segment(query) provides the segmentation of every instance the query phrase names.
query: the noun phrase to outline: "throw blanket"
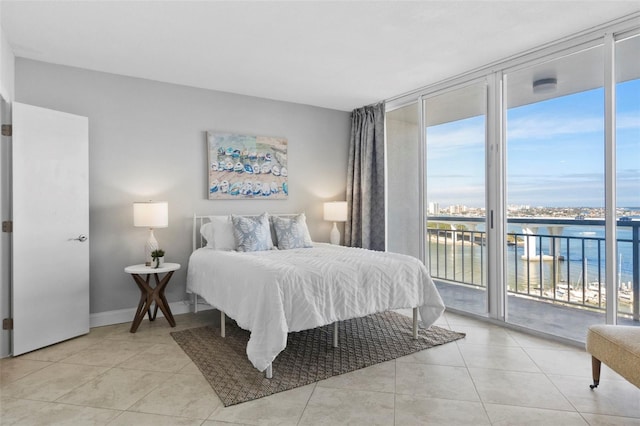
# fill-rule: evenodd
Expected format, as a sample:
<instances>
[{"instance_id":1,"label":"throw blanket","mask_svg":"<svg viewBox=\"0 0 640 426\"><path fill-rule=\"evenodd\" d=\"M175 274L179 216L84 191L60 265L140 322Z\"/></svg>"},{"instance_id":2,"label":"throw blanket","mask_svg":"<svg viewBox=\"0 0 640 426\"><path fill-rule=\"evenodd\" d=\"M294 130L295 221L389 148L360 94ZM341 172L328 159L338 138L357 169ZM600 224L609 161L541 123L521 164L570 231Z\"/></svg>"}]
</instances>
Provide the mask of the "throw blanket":
<instances>
[{"instance_id":1,"label":"throw blanket","mask_svg":"<svg viewBox=\"0 0 640 426\"><path fill-rule=\"evenodd\" d=\"M205 247L194 251L190 257L187 278L187 291L198 294L214 307L223 311L251 334L247 347L248 358L258 370L264 371L280 352L286 347L287 333L318 327L338 321L364 316L391 309L419 307L422 326L427 327L437 320L444 310L444 304L425 266L416 258L404 255L318 243L312 248L252 252L218 251Z\"/></svg>"}]
</instances>

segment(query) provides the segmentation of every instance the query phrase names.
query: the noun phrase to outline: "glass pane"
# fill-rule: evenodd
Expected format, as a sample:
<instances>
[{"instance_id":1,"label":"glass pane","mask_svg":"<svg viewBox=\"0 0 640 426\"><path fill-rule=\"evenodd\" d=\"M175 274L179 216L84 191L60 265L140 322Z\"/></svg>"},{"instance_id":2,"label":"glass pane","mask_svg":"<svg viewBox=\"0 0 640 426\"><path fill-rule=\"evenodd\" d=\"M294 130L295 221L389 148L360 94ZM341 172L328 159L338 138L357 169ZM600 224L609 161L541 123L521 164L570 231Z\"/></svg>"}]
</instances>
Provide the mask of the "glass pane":
<instances>
[{"instance_id":1,"label":"glass pane","mask_svg":"<svg viewBox=\"0 0 640 426\"><path fill-rule=\"evenodd\" d=\"M507 213L506 260L508 293L507 308L507 321L515 324L578 341L585 341L587 325L605 322L605 283L604 204L604 121L603 48L599 46L541 64L507 74Z\"/></svg>"},{"instance_id":2,"label":"glass pane","mask_svg":"<svg viewBox=\"0 0 640 426\"><path fill-rule=\"evenodd\" d=\"M481 83L431 97L423 101L426 127L426 194L427 208L426 263L429 268L447 307L483 315L487 315L486 268L485 153L486 123L486 85Z\"/></svg>"},{"instance_id":3,"label":"glass pane","mask_svg":"<svg viewBox=\"0 0 640 426\"><path fill-rule=\"evenodd\" d=\"M617 42L616 47L616 169L617 198L618 276L618 324L640 326L639 304L640 294L640 268L638 264L640 260L640 239L639 235L640 225L640 59L640 34Z\"/></svg>"}]
</instances>

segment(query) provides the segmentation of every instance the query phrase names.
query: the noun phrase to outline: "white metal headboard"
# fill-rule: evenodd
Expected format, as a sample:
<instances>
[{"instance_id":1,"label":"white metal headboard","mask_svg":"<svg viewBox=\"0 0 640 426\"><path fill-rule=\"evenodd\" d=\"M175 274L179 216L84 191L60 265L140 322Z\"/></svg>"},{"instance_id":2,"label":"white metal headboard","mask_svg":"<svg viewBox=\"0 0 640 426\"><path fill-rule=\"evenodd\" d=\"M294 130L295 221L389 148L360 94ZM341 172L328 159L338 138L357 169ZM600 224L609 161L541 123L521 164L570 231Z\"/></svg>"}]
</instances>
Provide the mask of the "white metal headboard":
<instances>
[{"instance_id":1,"label":"white metal headboard","mask_svg":"<svg viewBox=\"0 0 640 426\"><path fill-rule=\"evenodd\" d=\"M217 215L213 214L209 215L198 215L194 214L193 218L192 241L192 251L202 247L205 245L205 240L199 231L202 225L210 221L210 216L225 216L223 215ZM269 214L273 216L288 217L293 217L298 215L300 213L289 213L285 214ZM238 215L244 217L257 217L261 214L255 214L253 215Z\"/></svg>"},{"instance_id":2,"label":"white metal headboard","mask_svg":"<svg viewBox=\"0 0 640 426\"><path fill-rule=\"evenodd\" d=\"M199 248L203 246L204 238L199 231L201 227L205 222L205 219L208 223L209 219L209 216L199 216L194 214L193 218L192 237L192 252Z\"/></svg>"}]
</instances>

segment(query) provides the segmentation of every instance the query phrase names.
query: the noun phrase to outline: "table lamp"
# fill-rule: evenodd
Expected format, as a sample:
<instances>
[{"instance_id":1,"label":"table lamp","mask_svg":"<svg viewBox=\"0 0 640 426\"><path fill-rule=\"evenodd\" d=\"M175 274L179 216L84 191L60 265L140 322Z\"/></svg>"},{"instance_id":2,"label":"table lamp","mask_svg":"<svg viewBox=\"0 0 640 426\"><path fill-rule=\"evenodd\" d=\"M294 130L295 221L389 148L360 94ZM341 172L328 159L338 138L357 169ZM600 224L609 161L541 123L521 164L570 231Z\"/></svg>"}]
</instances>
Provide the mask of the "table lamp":
<instances>
[{"instance_id":1,"label":"table lamp","mask_svg":"<svg viewBox=\"0 0 640 426\"><path fill-rule=\"evenodd\" d=\"M148 202L134 202L133 207L134 227L148 227L150 231L148 240L145 245L145 266L151 266L152 262L151 255L153 251L158 249L158 244L153 232L153 228L164 228L168 226L168 202L156 202L150 201Z\"/></svg>"},{"instance_id":2,"label":"table lamp","mask_svg":"<svg viewBox=\"0 0 640 426\"><path fill-rule=\"evenodd\" d=\"M340 233L337 227L336 222L345 222L347 219L347 201L336 201L334 202L328 202L324 203L324 220L329 221L333 221L333 227L330 234L330 243L336 245L340 244Z\"/></svg>"}]
</instances>

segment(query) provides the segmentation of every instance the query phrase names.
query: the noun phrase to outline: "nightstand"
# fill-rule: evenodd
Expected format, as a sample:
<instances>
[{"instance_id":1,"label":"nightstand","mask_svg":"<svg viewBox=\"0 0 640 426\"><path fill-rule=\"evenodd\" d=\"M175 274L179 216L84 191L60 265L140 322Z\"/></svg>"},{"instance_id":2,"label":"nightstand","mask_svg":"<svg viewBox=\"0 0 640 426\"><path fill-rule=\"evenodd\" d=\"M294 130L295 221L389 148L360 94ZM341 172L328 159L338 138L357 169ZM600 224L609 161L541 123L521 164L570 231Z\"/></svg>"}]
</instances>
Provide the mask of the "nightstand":
<instances>
[{"instance_id":1,"label":"nightstand","mask_svg":"<svg viewBox=\"0 0 640 426\"><path fill-rule=\"evenodd\" d=\"M164 295L164 291L175 271L181 268L181 265L177 263L165 263L162 267L156 268L150 267L143 264L129 266L124 269L126 273L130 274L138 286L141 292L141 296L130 331L131 333L135 333L145 315L148 314L150 321L154 321L159 307L172 328L176 325L168 303ZM151 287L150 280L152 274L155 279L155 287ZM153 314L151 312L152 303L156 302ZM161 280L158 275L165 274ZM145 279L142 275L146 275Z\"/></svg>"}]
</instances>

